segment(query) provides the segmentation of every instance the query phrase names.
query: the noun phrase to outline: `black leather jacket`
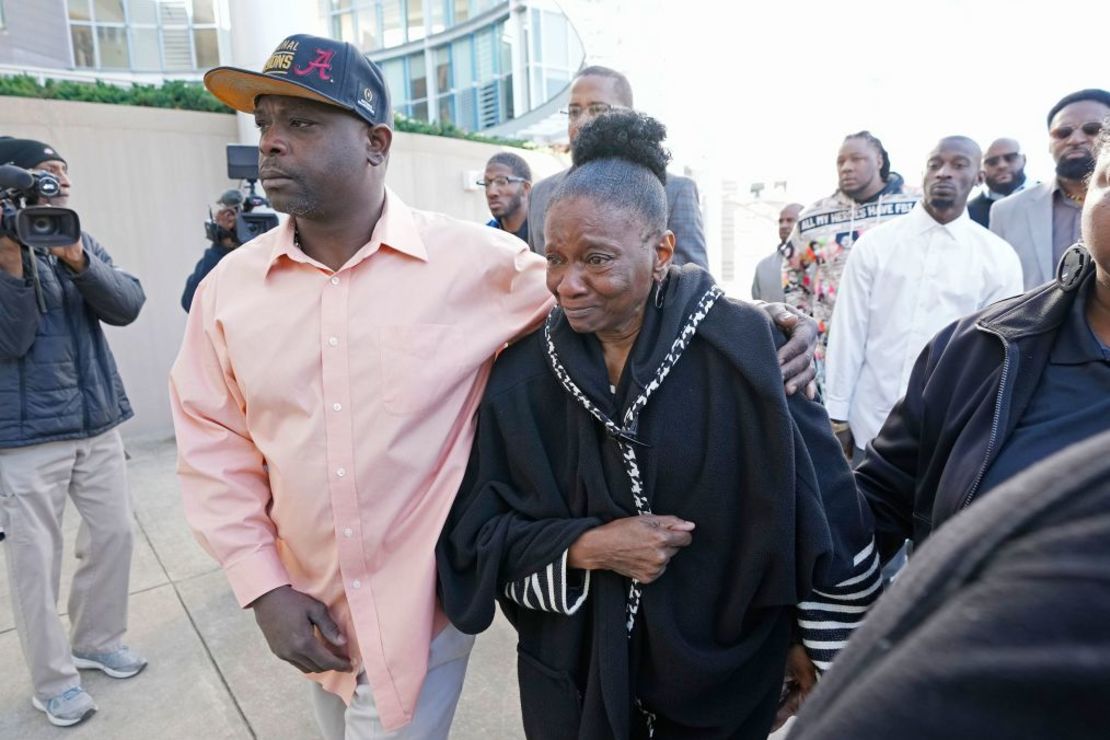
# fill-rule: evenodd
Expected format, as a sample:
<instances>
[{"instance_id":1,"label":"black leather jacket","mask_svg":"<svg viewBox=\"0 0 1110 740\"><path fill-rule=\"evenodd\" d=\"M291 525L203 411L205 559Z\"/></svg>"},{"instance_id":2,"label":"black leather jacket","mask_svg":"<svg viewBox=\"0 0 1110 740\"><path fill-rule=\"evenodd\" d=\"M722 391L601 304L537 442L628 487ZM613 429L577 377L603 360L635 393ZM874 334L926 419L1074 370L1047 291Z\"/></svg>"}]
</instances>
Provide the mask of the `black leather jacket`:
<instances>
[{"instance_id":1,"label":"black leather jacket","mask_svg":"<svg viewBox=\"0 0 1110 740\"><path fill-rule=\"evenodd\" d=\"M857 483L874 512L878 547L884 560L890 557L907 537L919 544L939 525L969 505L978 492L982 478L1019 421L1035 391L1057 335L1083 283L1094 278L1094 264L1086 250L1073 246L1061 261L1056 280L961 319L942 330L921 353L912 372L906 394L893 409L877 438L869 445L864 462L856 471Z\"/></svg>"}]
</instances>

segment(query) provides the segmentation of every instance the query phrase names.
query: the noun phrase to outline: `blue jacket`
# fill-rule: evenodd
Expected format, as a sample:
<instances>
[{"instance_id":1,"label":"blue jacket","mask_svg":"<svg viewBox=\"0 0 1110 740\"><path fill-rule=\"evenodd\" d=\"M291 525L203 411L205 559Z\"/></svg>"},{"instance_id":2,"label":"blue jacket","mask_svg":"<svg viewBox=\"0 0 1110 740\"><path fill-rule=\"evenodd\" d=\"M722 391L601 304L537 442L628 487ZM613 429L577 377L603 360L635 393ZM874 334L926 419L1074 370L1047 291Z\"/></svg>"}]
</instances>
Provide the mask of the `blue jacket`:
<instances>
[{"instance_id":1,"label":"blue jacket","mask_svg":"<svg viewBox=\"0 0 1110 740\"><path fill-rule=\"evenodd\" d=\"M1067 318L1082 284L1094 278L1094 263L1084 249L1074 246L1061 261L1056 280L959 320L942 330L921 353L911 374L907 392L892 411L856 472L857 484L871 506L875 519L876 539L884 562L909 538L919 545L933 530L973 502L985 474L1018 423L1035 392L1061 326Z\"/></svg>"},{"instance_id":2,"label":"blue jacket","mask_svg":"<svg viewBox=\"0 0 1110 740\"><path fill-rule=\"evenodd\" d=\"M210 243L209 247L205 250L195 267L194 271L187 279L181 300L181 305L185 311L189 313L195 292L200 283L207 275L223 258L229 254L232 250L220 244Z\"/></svg>"},{"instance_id":3,"label":"blue jacket","mask_svg":"<svg viewBox=\"0 0 1110 740\"><path fill-rule=\"evenodd\" d=\"M100 323L120 326L129 324L137 317L146 297L137 278L115 267L108 253L88 233L81 234L89 267L78 275L53 256L35 252L33 257L24 256L24 279L18 279L0 270L0 448L13 448L60 440L87 438L105 432L134 415ZM47 312L41 313L32 282L30 259L35 260Z\"/></svg>"}]
</instances>

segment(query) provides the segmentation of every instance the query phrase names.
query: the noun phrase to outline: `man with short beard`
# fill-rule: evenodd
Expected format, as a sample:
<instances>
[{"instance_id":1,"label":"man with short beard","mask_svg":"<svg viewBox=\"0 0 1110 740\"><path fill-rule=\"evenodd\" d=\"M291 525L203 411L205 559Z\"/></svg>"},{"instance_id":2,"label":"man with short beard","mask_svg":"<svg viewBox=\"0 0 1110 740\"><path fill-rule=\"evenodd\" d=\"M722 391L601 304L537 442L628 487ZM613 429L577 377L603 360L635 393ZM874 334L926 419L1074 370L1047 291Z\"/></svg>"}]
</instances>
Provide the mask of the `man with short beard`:
<instances>
[{"instance_id":1,"label":"man with short beard","mask_svg":"<svg viewBox=\"0 0 1110 740\"><path fill-rule=\"evenodd\" d=\"M990 210L994 202L1014 193L1024 190L1027 185L1034 184L1028 182L1024 170L1026 163L1026 156L1022 153L1020 145L1016 140L1008 138L999 138L990 145L983 158L982 169L986 186L978 196L968 202L968 210L970 218L985 227L989 227Z\"/></svg>"},{"instance_id":2,"label":"man with short beard","mask_svg":"<svg viewBox=\"0 0 1110 740\"><path fill-rule=\"evenodd\" d=\"M998 201L991 209L990 229L1010 243L1021 259L1026 290L1052 279L1055 267L1066 250L1078 241L1081 210L1086 190L1086 180L1095 165L1094 149L1103 121L1110 113L1110 92L1100 89L1085 89L1067 95L1052 107L1047 117L1050 151L1056 164L1056 178Z\"/></svg>"},{"instance_id":3,"label":"man with short beard","mask_svg":"<svg viewBox=\"0 0 1110 740\"><path fill-rule=\"evenodd\" d=\"M879 225L864 234L851 250L840 282L835 321L831 330L827 366L826 405L831 419L847 421L853 442L847 446L856 461L862 460L864 447L875 437L896 401L904 394L917 356L930 339L947 324L994 302L1022 292L1021 264L1007 243L968 218L965 206L971 190L979 183L980 148L974 141L961 135L943 138L928 156L923 186L924 197L906 217Z\"/></svg>"},{"instance_id":4,"label":"man with short beard","mask_svg":"<svg viewBox=\"0 0 1110 740\"><path fill-rule=\"evenodd\" d=\"M509 152L498 152L488 160L482 179L478 182L484 189L487 202L492 218L486 225L507 232L526 242L529 238L528 223L529 198L532 186L532 174L528 163L519 155Z\"/></svg>"}]
</instances>

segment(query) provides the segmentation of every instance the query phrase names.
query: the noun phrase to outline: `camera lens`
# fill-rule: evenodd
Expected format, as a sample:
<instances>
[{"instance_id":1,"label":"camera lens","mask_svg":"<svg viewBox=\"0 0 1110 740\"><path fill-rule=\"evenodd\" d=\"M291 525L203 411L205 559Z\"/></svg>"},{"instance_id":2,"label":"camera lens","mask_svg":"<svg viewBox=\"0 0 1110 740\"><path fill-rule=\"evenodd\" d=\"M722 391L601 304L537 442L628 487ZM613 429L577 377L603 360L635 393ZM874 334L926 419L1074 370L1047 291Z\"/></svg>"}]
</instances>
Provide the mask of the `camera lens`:
<instances>
[{"instance_id":1,"label":"camera lens","mask_svg":"<svg viewBox=\"0 0 1110 740\"><path fill-rule=\"evenodd\" d=\"M57 223L55 219L47 216L40 216L31 220L30 224L32 234L39 236L44 236L54 234L57 230Z\"/></svg>"}]
</instances>

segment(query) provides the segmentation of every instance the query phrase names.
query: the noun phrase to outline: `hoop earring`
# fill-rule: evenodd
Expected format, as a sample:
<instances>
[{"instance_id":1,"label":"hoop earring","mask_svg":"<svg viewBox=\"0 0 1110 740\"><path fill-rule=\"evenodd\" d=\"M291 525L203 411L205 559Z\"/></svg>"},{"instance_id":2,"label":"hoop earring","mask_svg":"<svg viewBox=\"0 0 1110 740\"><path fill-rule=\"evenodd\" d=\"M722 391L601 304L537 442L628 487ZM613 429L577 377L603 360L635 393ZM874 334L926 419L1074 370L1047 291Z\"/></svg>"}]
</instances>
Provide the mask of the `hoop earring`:
<instances>
[{"instance_id":1,"label":"hoop earring","mask_svg":"<svg viewBox=\"0 0 1110 740\"><path fill-rule=\"evenodd\" d=\"M664 304L663 280L659 280L655 282L655 295L653 301L654 306L658 309L662 309Z\"/></svg>"}]
</instances>

